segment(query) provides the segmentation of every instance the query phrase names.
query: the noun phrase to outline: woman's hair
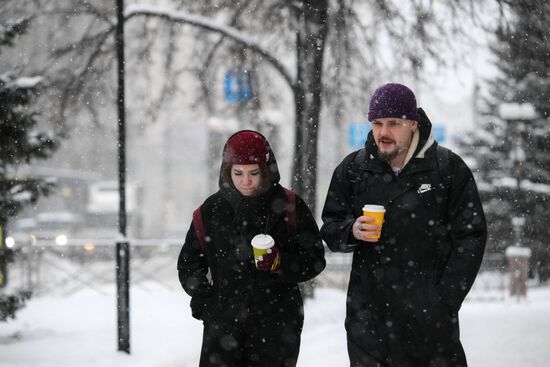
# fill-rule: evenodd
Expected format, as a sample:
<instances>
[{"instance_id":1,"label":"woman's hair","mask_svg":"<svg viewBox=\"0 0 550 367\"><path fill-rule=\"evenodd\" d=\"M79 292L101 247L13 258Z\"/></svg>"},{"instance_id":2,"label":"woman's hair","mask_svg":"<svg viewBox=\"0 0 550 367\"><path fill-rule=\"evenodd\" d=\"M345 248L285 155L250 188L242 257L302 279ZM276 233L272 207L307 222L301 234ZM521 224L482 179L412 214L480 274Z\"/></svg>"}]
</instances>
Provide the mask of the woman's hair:
<instances>
[{"instance_id":1,"label":"woman's hair","mask_svg":"<svg viewBox=\"0 0 550 367\"><path fill-rule=\"evenodd\" d=\"M266 190L270 184L270 179L269 181L270 174L268 165L263 162L258 163L260 172L261 180L261 190L262 192ZM229 184L229 185L234 186L232 180L231 175L231 171L233 164L228 164L224 163L222 168L222 172L221 172L223 180Z\"/></svg>"}]
</instances>

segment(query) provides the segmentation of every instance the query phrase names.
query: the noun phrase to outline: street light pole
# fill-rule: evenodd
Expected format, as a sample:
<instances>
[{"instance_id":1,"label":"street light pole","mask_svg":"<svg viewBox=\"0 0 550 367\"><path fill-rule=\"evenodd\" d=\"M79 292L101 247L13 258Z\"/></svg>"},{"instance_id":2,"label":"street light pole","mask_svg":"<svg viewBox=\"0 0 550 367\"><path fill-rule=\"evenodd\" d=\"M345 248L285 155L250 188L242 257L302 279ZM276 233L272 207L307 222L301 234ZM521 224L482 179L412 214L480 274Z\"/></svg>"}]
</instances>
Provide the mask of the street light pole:
<instances>
[{"instance_id":1,"label":"street light pole","mask_svg":"<svg viewBox=\"0 0 550 367\"><path fill-rule=\"evenodd\" d=\"M116 4L117 22L115 36L115 42L117 57L117 79L118 83L117 100L118 122L118 169L119 191L119 214L118 218L119 236L116 245L116 270L117 292L117 319L118 341L118 350L130 354L129 307L129 259L130 255L129 246L126 236L126 166L125 115L125 66L124 43L124 0L116 0Z\"/></svg>"}]
</instances>

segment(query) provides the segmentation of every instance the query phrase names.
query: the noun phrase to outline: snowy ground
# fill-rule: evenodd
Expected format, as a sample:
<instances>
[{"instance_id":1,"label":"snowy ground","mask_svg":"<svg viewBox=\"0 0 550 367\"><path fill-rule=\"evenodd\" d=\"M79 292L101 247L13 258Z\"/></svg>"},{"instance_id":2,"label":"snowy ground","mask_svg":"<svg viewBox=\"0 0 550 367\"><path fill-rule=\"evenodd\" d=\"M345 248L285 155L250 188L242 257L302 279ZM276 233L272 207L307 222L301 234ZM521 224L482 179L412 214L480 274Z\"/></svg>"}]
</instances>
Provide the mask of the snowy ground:
<instances>
[{"instance_id":1,"label":"snowy ground","mask_svg":"<svg viewBox=\"0 0 550 367\"><path fill-rule=\"evenodd\" d=\"M101 291L86 289L67 296L42 296L31 299L15 320L0 324L0 367L63 367L67 366L92 367L186 367L197 366L201 339L201 323L191 318L188 306L189 298L174 284L168 287L159 283L141 283L131 289L131 355L116 351L116 331L115 290L113 286L104 286ZM513 366L518 367L541 367L550 365L550 287L530 288L527 300L517 301L501 294L501 298L487 297L483 287L477 287L461 310L462 338L470 366L477 367ZM345 308L345 293L341 289L317 289L316 298L306 304L304 330L298 367L338 367L348 365L343 324Z\"/></svg>"}]
</instances>

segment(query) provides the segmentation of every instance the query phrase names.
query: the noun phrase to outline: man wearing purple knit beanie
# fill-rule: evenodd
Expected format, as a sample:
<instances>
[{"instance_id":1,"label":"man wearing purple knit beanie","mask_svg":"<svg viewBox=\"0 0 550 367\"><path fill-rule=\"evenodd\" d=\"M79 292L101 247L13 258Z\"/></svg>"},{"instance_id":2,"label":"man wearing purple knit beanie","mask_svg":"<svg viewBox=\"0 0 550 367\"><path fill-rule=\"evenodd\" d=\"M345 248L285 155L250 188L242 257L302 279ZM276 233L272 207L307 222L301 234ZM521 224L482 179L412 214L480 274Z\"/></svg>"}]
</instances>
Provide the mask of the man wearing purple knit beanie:
<instances>
[{"instance_id":1,"label":"man wearing purple knit beanie","mask_svg":"<svg viewBox=\"0 0 550 367\"><path fill-rule=\"evenodd\" d=\"M475 181L469 168L459 156L438 144L432 137L430 121L422 109L418 108L414 93L403 84L389 83L378 87L371 97L368 116L372 129L363 148L348 155L334 171L323 210L321 235L332 251L354 253L347 300L346 327L349 359L352 367L388 366L436 367L467 366L466 357L460 341L458 313L462 303L470 289L479 270L487 237L486 221ZM375 219L361 210L367 204L382 206L385 211L382 225L375 224Z\"/></svg>"}]
</instances>

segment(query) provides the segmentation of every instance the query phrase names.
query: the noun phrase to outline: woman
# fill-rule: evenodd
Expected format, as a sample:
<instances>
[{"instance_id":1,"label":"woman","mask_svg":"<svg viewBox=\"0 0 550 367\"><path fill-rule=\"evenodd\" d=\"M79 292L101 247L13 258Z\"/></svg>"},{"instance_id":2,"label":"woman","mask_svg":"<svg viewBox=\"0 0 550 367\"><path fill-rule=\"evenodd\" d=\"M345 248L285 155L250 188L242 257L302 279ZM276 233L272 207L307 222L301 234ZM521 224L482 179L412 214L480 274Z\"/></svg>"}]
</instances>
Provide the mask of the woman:
<instances>
[{"instance_id":1,"label":"woman","mask_svg":"<svg viewBox=\"0 0 550 367\"><path fill-rule=\"evenodd\" d=\"M178 260L179 279L184 289L191 297L192 316L203 321L204 329L200 366L296 366L303 320L303 303L297 283L312 279L325 268L324 252L317 225L309 209L300 197L288 194L279 183L280 178L276 161L266 139L259 132L244 130L231 136L224 147L218 192L206 199L200 208L200 215L193 220ZM276 242L270 253L255 264L251 243L252 238L259 234L269 234Z\"/></svg>"}]
</instances>

